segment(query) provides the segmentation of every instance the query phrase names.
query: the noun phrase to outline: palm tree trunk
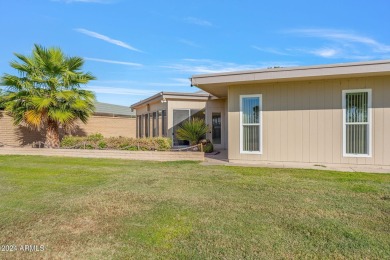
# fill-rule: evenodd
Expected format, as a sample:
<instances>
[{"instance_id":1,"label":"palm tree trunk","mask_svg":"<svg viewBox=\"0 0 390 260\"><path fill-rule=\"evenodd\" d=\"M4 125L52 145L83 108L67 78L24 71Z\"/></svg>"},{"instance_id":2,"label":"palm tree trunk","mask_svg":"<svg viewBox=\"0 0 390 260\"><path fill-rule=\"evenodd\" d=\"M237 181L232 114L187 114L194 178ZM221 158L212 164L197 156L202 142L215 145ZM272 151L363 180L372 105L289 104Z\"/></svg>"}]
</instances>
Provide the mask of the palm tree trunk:
<instances>
[{"instance_id":1,"label":"palm tree trunk","mask_svg":"<svg viewBox=\"0 0 390 260\"><path fill-rule=\"evenodd\" d=\"M60 144L59 132L59 128L57 123L55 121L49 120L48 123L46 133L46 147L51 148L59 148Z\"/></svg>"}]
</instances>

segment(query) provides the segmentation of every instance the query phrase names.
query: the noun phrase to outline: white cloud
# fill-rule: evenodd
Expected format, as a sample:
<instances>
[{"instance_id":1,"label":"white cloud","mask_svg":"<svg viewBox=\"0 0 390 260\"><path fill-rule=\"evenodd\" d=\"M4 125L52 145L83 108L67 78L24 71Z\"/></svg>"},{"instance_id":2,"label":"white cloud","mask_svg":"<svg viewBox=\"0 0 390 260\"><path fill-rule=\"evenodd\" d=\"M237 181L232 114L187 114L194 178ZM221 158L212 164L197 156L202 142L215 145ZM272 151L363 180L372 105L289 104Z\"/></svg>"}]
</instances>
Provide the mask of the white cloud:
<instances>
[{"instance_id":1,"label":"white cloud","mask_svg":"<svg viewBox=\"0 0 390 260\"><path fill-rule=\"evenodd\" d=\"M352 32L340 30L324 29L294 29L292 30L283 31L283 33L293 34L298 37L308 37L321 40L322 47L315 46L313 47L304 46L292 47L281 49L266 47L261 47L254 45L250 46L253 48L260 51L281 55L300 56L304 54L309 54L325 58L336 58L340 59L357 60L386 59L390 54L390 45L379 42L375 39ZM318 43L319 42L312 41L311 45ZM302 42L306 43L309 41L304 41Z\"/></svg>"},{"instance_id":2,"label":"white cloud","mask_svg":"<svg viewBox=\"0 0 390 260\"><path fill-rule=\"evenodd\" d=\"M201 26L210 26L214 25L210 22L206 20L194 17L187 17L183 20L186 21L188 23L189 23Z\"/></svg>"},{"instance_id":3,"label":"white cloud","mask_svg":"<svg viewBox=\"0 0 390 260\"><path fill-rule=\"evenodd\" d=\"M142 67L143 65L138 63L128 62L120 61L110 60L95 58L91 58L85 57L84 59L86 60L100 62L114 64L124 65L129 66L138 67Z\"/></svg>"},{"instance_id":4,"label":"white cloud","mask_svg":"<svg viewBox=\"0 0 390 260\"><path fill-rule=\"evenodd\" d=\"M323 29L295 29L286 32L297 34L308 37L312 37L325 39L329 41L338 42L344 44L351 44L351 43L364 45L370 47L372 51L382 53L390 53L390 45L385 44L381 43L374 39L366 36L364 36L351 32L339 30Z\"/></svg>"},{"instance_id":5,"label":"white cloud","mask_svg":"<svg viewBox=\"0 0 390 260\"><path fill-rule=\"evenodd\" d=\"M109 86L117 88L125 88L122 86L126 86L132 88L138 88L159 87L160 90L163 87L183 87L190 86L190 80L187 78L171 78L160 82L158 81L145 82L145 81L120 80L100 80L96 81L96 84L101 85Z\"/></svg>"},{"instance_id":6,"label":"white cloud","mask_svg":"<svg viewBox=\"0 0 390 260\"><path fill-rule=\"evenodd\" d=\"M181 78L173 78L172 77L171 82L167 81L163 82L153 82L141 83L146 86L159 87L183 87L190 86L190 81L189 79Z\"/></svg>"},{"instance_id":7,"label":"white cloud","mask_svg":"<svg viewBox=\"0 0 390 260\"><path fill-rule=\"evenodd\" d=\"M179 41L179 42L189 46L192 47L194 47L199 48L200 46L192 41L185 39L180 38Z\"/></svg>"},{"instance_id":8,"label":"white cloud","mask_svg":"<svg viewBox=\"0 0 390 260\"><path fill-rule=\"evenodd\" d=\"M248 70L271 67L275 66L286 67L290 66L295 65L295 63L289 62L265 62L253 64L236 64L238 63L220 61L207 59L183 59L178 62L162 66L160 67L171 69L177 71L181 73L192 74L201 74L216 73L237 71Z\"/></svg>"},{"instance_id":9,"label":"white cloud","mask_svg":"<svg viewBox=\"0 0 390 260\"><path fill-rule=\"evenodd\" d=\"M91 31L81 28L75 28L76 31L91 37L99 39L110 43L127 49L138 52L142 52L142 51L122 41L110 38L110 37L100 34L96 32Z\"/></svg>"},{"instance_id":10,"label":"white cloud","mask_svg":"<svg viewBox=\"0 0 390 260\"><path fill-rule=\"evenodd\" d=\"M136 95L140 96L147 95L152 95L157 93L160 91L152 90L135 89L129 88L114 87L104 86L87 86L86 89L92 91L96 93L104 94L108 94L127 95Z\"/></svg>"},{"instance_id":11,"label":"white cloud","mask_svg":"<svg viewBox=\"0 0 390 260\"><path fill-rule=\"evenodd\" d=\"M57 2L63 2L68 4L71 3L92 3L105 4L109 4L115 2L114 0L52 0L50 1Z\"/></svg>"},{"instance_id":12,"label":"white cloud","mask_svg":"<svg viewBox=\"0 0 390 260\"><path fill-rule=\"evenodd\" d=\"M335 49L329 48L324 48L315 50L309 52L315 55L320 56L325 58L329 58L334 57L338 54L339 54L339 51Z\"/></svg>"},{"instance_id":13,"label":"white cloud","mask_svg":"<svg viewBox=\"0 0 390 260\"><path fill-rule=\"evenodd\" d=\"M279 55L291 55L291 54L285 51L282 51L275 48L265 48L254 45L251 46L251 47L257 50L264 52L266 52Z\"/></svg>"}]
</instances>

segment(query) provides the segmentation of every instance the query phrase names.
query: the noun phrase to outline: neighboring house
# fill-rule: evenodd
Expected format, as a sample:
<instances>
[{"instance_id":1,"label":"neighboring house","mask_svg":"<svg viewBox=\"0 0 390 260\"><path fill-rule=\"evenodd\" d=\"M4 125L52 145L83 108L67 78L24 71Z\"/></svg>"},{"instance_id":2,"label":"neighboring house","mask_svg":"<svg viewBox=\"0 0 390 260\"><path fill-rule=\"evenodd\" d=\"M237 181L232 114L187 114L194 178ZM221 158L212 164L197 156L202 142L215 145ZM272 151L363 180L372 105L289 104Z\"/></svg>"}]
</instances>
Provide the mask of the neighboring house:
<instances>
[{"instance_id":1,"label":"neighboring house","mask_svg":"<svg viewBox=\"0 0 390 260\"><path fill-rule=\"evenodd\" d=\"M71 133L72 135L83 136L96 133L100 133L104 136L108 137L113 136L136 137L136 125L135 112L132 112L131 109L126 106L122 106L98 102L94 103L96 108L94 115L90 117L87 124L79 122ZM4 113L4 111L0 111L0 144L3 144L17 146L25 146L30 145L34 142L45 140L45 135L43 131L33 130L24 125L16 126L13 125L13 119ZM62 130L61 135L66 134Z\"/></svg>"},{"instance_id":2,"label":"neighboring house","mask_svg":"<svg viewBox=\"0 0 390 260\"><path fill-rule=\"evenodd\" d=\"M253 162L273 163L277 162L321 164L365 165L390 166L390 60L315 66L283 68L199 75L192 76L192 84L216 97L221 99L222 114L228 129L228 134L222 135L228 145L228 158L230 162L244 163Z\"/></svg>"},{"instance_id":3,"label":"neighboring house","mask_svg":"<svg viewBox=\"0 0 390 260\"><path fill-rule=\"evenodd\" d=\"M134 104L130 107L137 110L137 137L145 137L164 136L172 138L174 146L188 145L188 142L176 139L176 131L179 127L181 123L194 117L204 119L209 126L211 131L207 134L206 138L211 139L218 149L224 149L226 146L224 135L228 134L223 132L226 127L223 127L225 123L224 112L226 108L224 100L218 99L203 91L193 93L173 92L161 92L148 98Z\"/></svg>"}]
</instances>

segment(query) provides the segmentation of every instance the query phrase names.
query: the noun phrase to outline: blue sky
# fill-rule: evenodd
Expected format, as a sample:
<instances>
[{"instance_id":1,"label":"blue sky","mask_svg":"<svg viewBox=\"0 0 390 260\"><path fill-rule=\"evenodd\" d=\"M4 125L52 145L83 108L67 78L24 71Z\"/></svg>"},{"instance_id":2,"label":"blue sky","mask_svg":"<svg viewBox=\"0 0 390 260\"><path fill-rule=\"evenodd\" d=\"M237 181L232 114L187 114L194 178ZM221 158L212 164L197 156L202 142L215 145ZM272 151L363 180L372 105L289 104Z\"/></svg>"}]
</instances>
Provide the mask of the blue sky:
<instances>
[{"instance_id":1,"label":"blue sky","mask_svg":"<svg viewBox=\"0 0 390 260\"><path fill-rule=\"evenodd\" d=\"M87 88L95 92L99 101L117 104L129 105L160 91L178 91L193 92L199 89L191 88L188 78L195 74L263 68L274 66L295 66L384 59L390 59L390 34L388 28L390 24L390 0L374 0L280 1L231 0L219 1L202 0L192 1L176 1L84 0L5 0L0 2L2 37L0 41L0 73L15 73L9 66L9 62L14 59L13 52L29 55L34 43L49 46L61 47L67 55L84 57L86 62L83 70L91 72L99 79L88 84Z\"/></svg>"}]
</instances>

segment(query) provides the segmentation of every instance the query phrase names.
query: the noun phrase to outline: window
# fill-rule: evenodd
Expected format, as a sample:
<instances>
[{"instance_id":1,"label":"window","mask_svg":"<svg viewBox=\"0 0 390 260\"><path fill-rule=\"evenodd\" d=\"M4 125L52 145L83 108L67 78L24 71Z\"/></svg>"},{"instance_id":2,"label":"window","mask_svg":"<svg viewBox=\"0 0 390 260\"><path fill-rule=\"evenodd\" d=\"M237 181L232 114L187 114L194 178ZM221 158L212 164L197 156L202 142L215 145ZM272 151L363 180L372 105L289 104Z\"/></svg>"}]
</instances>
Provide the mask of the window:
<instances>
[{"instance_id":1,"label":"window","mask_svg":"<svg viewBox=\"0 0 390 260\"><path fill-rule=\"evenodd\" d=\"M145 133L144 137L149 137L149 114L145 114L144 117L144 133Z\"/></svg>"},{"instance_id":2,"label":"window","mask_svg":"<svg viewBox=\"0 0 390 260\"><path fill-rule=\"evenodd\" d=\"M221 144L221 113L212 113L212 142L215 144Z\"/></svg>"},{"instance_id":3,"label":"window","mask_svg":"<svg viewBox=\"0 0 390 260\"><path fill-rule=\"evenodd\" d=\"M158 125L157 116L157 112L153 112L153 137L159 136L158 135Z\"/></svg>"},{"instance_id":4,"label":"window","mask_svg":"<svg viewBox=\"0 0 390 260\"><path fill-rule=\"evenodd\" d=\"M166 110L162 110L161 113L162 111L162 127L161 125L162 131L162 136L166 137L167 135L167 121Z\"/></svg>"},{"instance_id":5,"label":"window","mask_svg":"<svg viewBox=\"0 0 390 260\"><path fill-rule=\"evenodd\" d=\"M371 141L371 89L360 89L358 90L346 90L342 92L343 122L343 155L347 157L370 157L372 148Z\"/></svg>"},{"instance_id":6,"label":"window","mask_svg":"<svg viewBox=\"0 0 390 260\"><path fill-rule=\"evenodd\" d=\"M240 98L240 153L262 154L262 131L261 126L262 120L261 116L262 110L262 95L241 95Z\"/></svg>"},{"instance_id":7,"label":"window","mask_svg":"<svg viewBox=\"0 0 390 260\"><path fill-rule=\"evenodd\" d=\"M137 117L137 137L140 138L142 137L142 116L140 115L138 116Z\"/></svg>"}]
</instances>

